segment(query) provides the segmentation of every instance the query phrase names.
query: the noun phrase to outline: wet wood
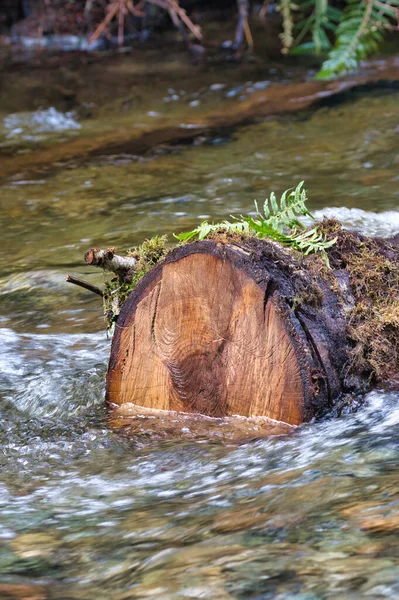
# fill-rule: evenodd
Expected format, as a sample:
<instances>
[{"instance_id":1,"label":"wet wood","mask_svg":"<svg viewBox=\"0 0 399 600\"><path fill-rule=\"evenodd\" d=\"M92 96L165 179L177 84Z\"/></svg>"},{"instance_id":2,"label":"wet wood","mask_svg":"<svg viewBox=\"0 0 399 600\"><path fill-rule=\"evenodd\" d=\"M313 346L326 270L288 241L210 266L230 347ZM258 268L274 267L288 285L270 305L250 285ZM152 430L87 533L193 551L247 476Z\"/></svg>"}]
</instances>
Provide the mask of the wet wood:
<instances>
[{"instance_id":1,"label":"wet wood","mask_svg":"<svg viewBox=\"0 0 399 600\"><path fill-rule=\"evenodd\" d=\"M150 409L196 413L218 418L235 415L250 417L263 416L295 426L310 419L319 408L327 406L340 390L339 371L345 358L345 324L341 309L334 295L326 290L319 304L310 298L307 306L293 307L296 292L294 279L302 277L278 266L279 260L292 260L273 244L253 239L241 244L222 244L210 240L178 247L160 264L144 277L125 303L116 325L107 378L107 399L110 404L120 406L131 404Z\"/></svg>"},{"instance_id":2,"label":"wet wood","mask_svg":"<svg viewBox=\"0 0 399 600\"><path fill-rule=\"evenodd\" d=\"M246 417L240 416L213 418L194 413L186 413L179 411L168 411L142 407L130 403L120 404L117 409L110 411L108 415L108 423L111 428L134 438L136 442L147 446L149 439L157 442L165 439L169 441L174 438L187 440L203 438L232 443L238 443L252 439L257 439L274 435L286 435L294 431L297 427L265 417Z\"/></svg>"},{"instance_id":3,"label":"wet wood","mask_svg":"<svg viewBox=\"0 0 399 600\"><path fill-rule=\"evenodd\" d=\"M98 248L92 248L88 251L87 251L84 258L87 265L99 267L104 270L112 272L123 278L131 269L133 269L137 262L135 258L117 255L114 248L108 248L106 251Z\"/></svg>"}]
</instances>

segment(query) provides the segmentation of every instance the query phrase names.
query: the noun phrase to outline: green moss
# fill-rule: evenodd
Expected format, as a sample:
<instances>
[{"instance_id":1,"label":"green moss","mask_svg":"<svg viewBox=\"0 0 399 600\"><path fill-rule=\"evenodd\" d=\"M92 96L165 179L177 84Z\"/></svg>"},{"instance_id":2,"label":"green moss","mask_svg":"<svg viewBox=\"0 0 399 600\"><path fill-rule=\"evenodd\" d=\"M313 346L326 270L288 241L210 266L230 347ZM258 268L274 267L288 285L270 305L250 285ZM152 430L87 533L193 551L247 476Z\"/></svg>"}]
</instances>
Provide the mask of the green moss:
<instances>
[{"instance_id":1,"label":"green moss","mask_svg":"<svg viewBox=\"0 0 399 600\"><path fill-rule=\"evenodd\" d=\"M341 230L336 245L331 250L330 258L332 266L347 270L354 299L354 303L348 314L348 337L352 344L348 373L370 373L372 378L380 380L390 377L399 370L399 249L385 240L371 239L359 235L354 232Z\"/></svg>"},{"instance_id":2,"label":"green moss","mask_svg":"<svg viewBox=\"0 0 399 600\"><path fill-rule=\"evenodd\" d=\"M156 236L150 239L145 240L140 246L134 247L128 251L127 255L136 259L137 262L134 268L125 278L118 277L114 277L105 281L104 298L104 311L107 328L110 329L116 321L122 307L130 294L144 275L166 256L167 252L167 235L162 236Z\"/></svg>"},{"instance_id":3,"label":"green moss","mask_svg":"<svg viewBox=\"0 0 399 600\"><path fill-rule=\"evenodd\" d=\"M317 278L323 279L340 299L346 313L348 322L347 333L350 346L349 359L346 370L348 376L360 374L375 380L391 379L393 373L399 372L399 247L388 240L382 240L364 237L353 231L344 230L340 222L334 219L325 219L318 226L320 232L328 239L337 238L336 242L327 252L332 270L316 255L307 258L306 261L311 273ZM346 272L349 279L350 289L343 291L338 282L339 273Z\"/></svg>"}]
</instances>

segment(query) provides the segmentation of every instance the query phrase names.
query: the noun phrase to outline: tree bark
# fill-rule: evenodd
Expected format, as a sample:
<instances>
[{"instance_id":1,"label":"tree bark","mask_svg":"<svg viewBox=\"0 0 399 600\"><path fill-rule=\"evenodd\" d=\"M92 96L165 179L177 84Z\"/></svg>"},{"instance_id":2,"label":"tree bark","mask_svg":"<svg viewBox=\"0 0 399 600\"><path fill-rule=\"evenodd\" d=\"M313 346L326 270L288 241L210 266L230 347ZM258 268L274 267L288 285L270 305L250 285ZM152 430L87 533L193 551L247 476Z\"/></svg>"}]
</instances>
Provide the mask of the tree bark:
<instances>
[{"instance_id":1,"label":"tree bark","mask_svg":"<svg viewBox=\"0 0 399 600\"><path fill-rule=\"evenodd\" d=\"M84 257L86 264L98 267L104 270L112 272L123 278L132 270L137 262L135 258L131 257L125 257L115 254L115 248L109 248L105 250L97 248L93 248L86 252L85 257Z\"/></svg>"},{"instance_id":2,"label":"tree bark","mask_svg":"<svg viewBox=\"0 0 399 600\"><path fill-rule=\"evenodd\" d=\"M347 312L355 302L345 265L330 271L320 257L306 260L270 241L248 238L237 241L206 240L177 247L143 278L124 304L116 325L107 377L107 400L112 406L132 404L146 408L199 413L213 417L240 415L250 417L263 416L294 425L310 420L315 414L332 406L341 393L350 389L358 391L370 381L370 372L352 371L349 378L346 371L353 342L348 341ZM337 266L342 259L337 249L330 259Z\"/></svg>"}]
</instances>

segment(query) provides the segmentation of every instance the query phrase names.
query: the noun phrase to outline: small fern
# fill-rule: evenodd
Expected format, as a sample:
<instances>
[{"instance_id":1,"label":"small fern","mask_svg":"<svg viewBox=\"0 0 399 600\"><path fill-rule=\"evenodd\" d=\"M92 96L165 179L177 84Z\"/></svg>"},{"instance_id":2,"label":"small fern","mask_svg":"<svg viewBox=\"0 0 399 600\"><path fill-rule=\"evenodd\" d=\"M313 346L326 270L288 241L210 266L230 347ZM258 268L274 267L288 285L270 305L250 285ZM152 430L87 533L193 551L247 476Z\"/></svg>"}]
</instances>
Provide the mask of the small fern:
<instances>
[{"instance_id":1,"label":"small fern","mask_svg":"<svg viewBox=\"0 0 399 600\"><path fill-rule=\"evenodd\" d=\"M335 244L336 238L328 240L318 230L316 226L308 231L298 217L305 216L313 217L306 206L307 197L303 181L298 184L294 191L287 190L283 193L279 203L273 191L263 206L263 215L259 210L255 200L256 217L247 216L233 217L233 223L226 220L220 223L212 224L205 221L192 231L182 233L174 236L182 243L187 242L195 238L204 239L212 233L224 231L224 232L248 235L254 235L259 238L268 238L278 242L285 246L290 247L302 253L306 256L311 253L320 252L328 263L326 249Z\"/></svg>"},{"instance_id":2,"label":"small fern","mask_svg":"<svg viewBox=\"0 0 399 600\"><path fill-rule=\"evenodd\" d=\"M303 190L304 180L297 185L294 191L287 190L281 195L280 204L278 204L275 193L271 191L270 199L266 199L263 207L264 215L259 212L256 200L255 205L257 211L257 215L262 222L266 223L272 228L281 232L286 228L291 229L303 229L304 225L298 220L298 216L306 216L313 217L306 206L307 197L305 188Z\"/></svg>"},{"instance_id":3,"label":"small fern","mask_svg":"<svg viewBox=\"0 0 399 600\"><path fill-rule=\"evenodd\" d=\"M320 233L316 227L306 231L298 232L297 228L293 229L290 234L284 233L271 227L266 221L255 220L250 217L246 217L245 219L251 229L256 232L258 238L270 238L280 243L285 246L290 247L300 252L306 256L312 253L320 252L323 256L329 266L326 250L334 245L337 239L328 240ZM304 228L303 223L300 228Z\"/></svg>"},{"instance_id":4,"label":"small fern","mask_svg":"<svg viewBox=\"0 0 399 600\"><path fill-rule=\"evenodd\" d=\"M292 238L292 247L301 252L306 256L312 253L321 252L329 267L328 257L325 251L336 243L337 237L330 240L327 240L323 234L318 231L317 227L316 227L297 235L287 236Z\"/></svg>"}]
</instances>

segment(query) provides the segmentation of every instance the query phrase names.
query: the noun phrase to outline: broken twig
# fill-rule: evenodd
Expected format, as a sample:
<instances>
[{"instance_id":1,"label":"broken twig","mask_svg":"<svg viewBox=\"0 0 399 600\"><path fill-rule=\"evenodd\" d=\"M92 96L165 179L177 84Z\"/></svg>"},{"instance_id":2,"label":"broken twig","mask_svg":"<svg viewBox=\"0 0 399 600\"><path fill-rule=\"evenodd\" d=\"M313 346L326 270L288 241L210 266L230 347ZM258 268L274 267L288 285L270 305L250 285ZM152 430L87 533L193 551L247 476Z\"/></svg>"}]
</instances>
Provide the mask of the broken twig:
<instances>
[{"instance_id":1,"label":"broken twig","mask_svg":"<svg viewBox=\"0 0 399 600\"><path fill-rule=\"evenodd\" d=\"M97 248L93 248L86 252L85 257L84 257L86 264L98 267L108 271L110 271L121 277L125 277L127 273L133 269L137 262L136 258L130 257L125 257L115 254L115 248L109 248L105 250Z\"/></svg>"},{"instance_id":2,"label":"broken twig","mask_svg":"<svg viewBox=\"0 0 399 600\"><path fill-rule=\"evenodd\" d=\"M105 296L104 295L103 291L99 288L85 281L79 279L75 277L68 275L66 277L66 281L70 283L74 284L98 295L101 297Z\"/></svg>"}]
</instances>

